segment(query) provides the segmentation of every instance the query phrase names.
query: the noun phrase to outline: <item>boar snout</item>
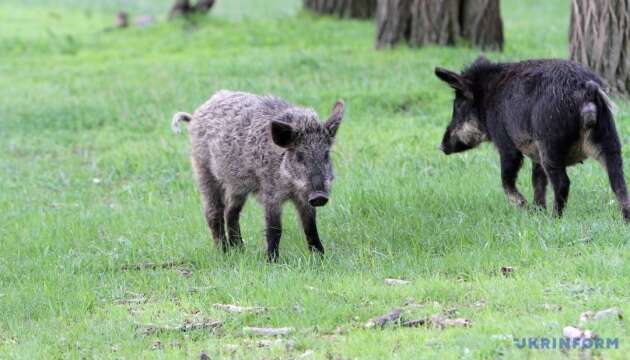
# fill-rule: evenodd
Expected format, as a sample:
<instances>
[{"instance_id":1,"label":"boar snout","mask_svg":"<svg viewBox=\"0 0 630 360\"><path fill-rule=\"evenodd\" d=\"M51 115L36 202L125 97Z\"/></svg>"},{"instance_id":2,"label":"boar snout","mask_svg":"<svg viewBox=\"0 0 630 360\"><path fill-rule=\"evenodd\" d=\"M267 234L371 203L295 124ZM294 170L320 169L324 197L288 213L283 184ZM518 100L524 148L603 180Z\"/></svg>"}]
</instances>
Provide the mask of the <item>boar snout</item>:
<instances>
[{"instance_id":1,"label":"boar snout","mask_svg":"<svg viewBox=\"0 0 630 360\"><path fill-rule=\"evenodd\" d=\"M328 194L327 194L323 192L315 192L311 194L310 194L308 198L308 201L311 206L316 207L325 206L328 201Z\"/></svg>"}]
</instances>

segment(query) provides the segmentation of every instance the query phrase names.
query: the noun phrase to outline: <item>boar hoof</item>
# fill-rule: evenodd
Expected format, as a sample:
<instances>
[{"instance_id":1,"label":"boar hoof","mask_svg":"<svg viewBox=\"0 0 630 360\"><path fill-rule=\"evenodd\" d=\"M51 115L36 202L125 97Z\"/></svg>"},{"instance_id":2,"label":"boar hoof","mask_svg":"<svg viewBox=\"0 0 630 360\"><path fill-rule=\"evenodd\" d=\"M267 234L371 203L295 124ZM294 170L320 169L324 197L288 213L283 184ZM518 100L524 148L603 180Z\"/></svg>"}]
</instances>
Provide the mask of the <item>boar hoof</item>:
<instances>
[{"instance_id":1,"label":"boar hoof","mask_svg":"<svg viewBox=\"0 0 630 360\"><path fill-rule=\"evenodd\" d=\"M309 245L309 250L313 253L323 256L325 252L323 246L320 244L316 244L318 245Z\"/></svg>"},{"instance_id":2,"label":"boar hoof","mask_svg":"<svg viewBox=\"0 0 630 360\"><path fill-rule=\"evenodd\" d=\"M527 202L525 198L519 193L512 193L508 194L508 201L512 204L520 208L526 208L527 206Z\"/></svg>"}]
</instances>

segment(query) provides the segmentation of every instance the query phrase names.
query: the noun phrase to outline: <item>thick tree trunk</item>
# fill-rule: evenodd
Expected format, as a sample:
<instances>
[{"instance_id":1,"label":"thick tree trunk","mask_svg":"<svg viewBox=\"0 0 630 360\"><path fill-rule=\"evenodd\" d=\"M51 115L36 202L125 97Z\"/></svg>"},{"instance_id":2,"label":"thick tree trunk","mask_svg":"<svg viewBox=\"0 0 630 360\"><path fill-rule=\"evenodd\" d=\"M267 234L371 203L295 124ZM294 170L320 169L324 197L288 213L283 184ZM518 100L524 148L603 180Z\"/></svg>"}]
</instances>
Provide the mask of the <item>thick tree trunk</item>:
<instances>
[{"instance_id":1,"label":"thick tree trunk","mask_svg":"<svg viewBox=\"0 0 630 360\"><path fill-rule=\"evenodd\" d=\"M175 1L169 13L169 20L179 16L186 16L196 12L203 13L207 13L211 9L215 2L215 0L198 0L194 7L189 0L175 0Z\"/></svg>"},{"instance_id":2,"label":"thick tree trunk","mask_svg":"<svg viewBox=\"0 0 630 360\"><path fill-rule=\"evenodd\" d=\"M571 59L581 63L591 68L604 78L613 91L626 95L630 95L630 0L572 0L570 31L570 45Z\"/></svg>"},{"instance_id":3,"label":"thick tree trunk","mask_svg":"<svg viewBox=\"0 0 630 360\"><path fill-rule=\"evenodd\" d=\"M462 4L461 9L462 13L460 17L461 21L462 35L465 38L470 40L473 46L483 49L502 50L504 42L503 33L503 25L500 13L500 0L461 0Z\"/></svg>"},{"instance_id":4,"label":"thick tree trunk","mask_svg":"<svg viewBox=\"0 0 630 360\"><path fill-rule=\"evenodd\" d=\"M303 0L304 7L319 13L331 15L335 15L340 17L357 18L369 18L374 15L376 8L376 0Z\"/></svg>"},{"instance_id":5,"label":"thick tree trunk","mask_svg":"<svg viewBox=\"0 0 630 360\"><path fill-rule=\"evenodd\" d=\"M460 6L460 0L414 0L411 10L411 31L409 39L410 46L423 46L428 44L449 45L454 45L460 34L459 16Z\"/></svg>"},{"instance_id":6,"label":"thick tree trunk","mask_svg":"<svg viewBox=\"0 0 630 360\"><path fill-rule=\"evenodd\" d=\"M412 46L423 46L427 44L452 45L461 37L469 39L472 45L485 49L503 49L503 27L500 13L499 0L378 0L377 13L377 27L376 48L392 47L401 40L405 40Z\"/></svg>"},{"instance_id":7,"label":"thick tree trunk","mask_svg":"<svg viewBox=\"0 0 630 360\"><path fill-rule=\"evenodd\" d=\"M408 40L411 29L411 5L414 0L379 0L376 12L377 27L376 48L390 47L402 40Z\"/></svg>"}]
</instances>

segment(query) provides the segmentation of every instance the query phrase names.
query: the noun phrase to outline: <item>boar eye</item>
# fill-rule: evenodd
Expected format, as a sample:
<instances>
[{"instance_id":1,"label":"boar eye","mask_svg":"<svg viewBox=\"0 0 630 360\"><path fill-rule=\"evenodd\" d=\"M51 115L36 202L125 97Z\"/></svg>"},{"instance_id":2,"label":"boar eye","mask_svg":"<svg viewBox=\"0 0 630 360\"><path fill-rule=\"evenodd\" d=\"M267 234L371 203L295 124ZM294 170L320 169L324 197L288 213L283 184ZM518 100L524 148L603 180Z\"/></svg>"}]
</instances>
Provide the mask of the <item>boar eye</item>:
<instances>
[{"instance_id":1,"label":"boar eye","mask_svg":"<svg viewBox=\"0 0 630 360\"><path fill-rule=\"evenodd\" d=\"M301 163L304 161L304 154L301 152L296 152L296 160Z\"/></svg>"},{"instance_id":2,"label":"boar eye","mask_svg":"<svg viewBox=\"0 0 630 360\"><path fill-rule=\"evenodd\" d=\"M325 161L328 161L329 159L329 153L330 152L326 151L324 157Z\"/></svg>"}]
</instances>

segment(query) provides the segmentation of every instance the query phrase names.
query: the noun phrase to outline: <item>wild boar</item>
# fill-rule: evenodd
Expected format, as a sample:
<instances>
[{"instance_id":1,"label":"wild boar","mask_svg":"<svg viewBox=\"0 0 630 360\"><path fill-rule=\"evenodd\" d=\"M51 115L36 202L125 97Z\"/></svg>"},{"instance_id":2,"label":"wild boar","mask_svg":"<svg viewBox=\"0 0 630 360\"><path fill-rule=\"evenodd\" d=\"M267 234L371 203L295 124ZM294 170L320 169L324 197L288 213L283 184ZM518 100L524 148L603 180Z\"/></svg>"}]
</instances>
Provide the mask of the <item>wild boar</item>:
<instances>
[{"instance_id":1,"label":"wild boar","mask_svg":"<svg viewBox=\"0 0 630 360\"><path fill-rule=\"evenodd\" d=\"M314 110L296 106L276 97L255 95L242 92L219 91L191 115L186 113L175 113L172 124L174 130L178 133L180 122L190 122L189 133L192 148L191 159L204 205L206 219L216 245L224 250L242 244L239 216L249 194L255 194L264 207L266 226L267 256L271 262L278 258L281 233L281 210L283 202L290 200L295 204L311 251L324 254L324 248L320 240L316 223L316 207L325 205L328 201L334 176L330 152L343 117L345 105L342 100L337 101L328 120L322 123ZM227 238L224 232L227 223Z\"/></svg>"},{"instance_id":2,"label":"wild boar","mask_svg":"<svg viewBox=\"0 0 630 360\"><path fill-rule=\"evenodd\" d=\"M603 89L603 81L590 70L574 62L562 60L533 60L514 63L493 63L481 57L460 74L441 68L435 68L435 75L455 90L452 119L446 130L440 147L446 155L471 149L486 141L492 142L500 154L502 186L509 200L520 206L526 206L526 200L516 187L517 174L522 166L524 155L528 156L533 164L534 203L541 208L546 208L546 188L549 180L554 192L554 214L561 217L569 194L570 183L566 168L589 158L599 161L607 171L611 187L618 200L625 221L630 221L630 207L624 175L620 141L614 122L611 102Z\"/></svg>"}]
</instances>

